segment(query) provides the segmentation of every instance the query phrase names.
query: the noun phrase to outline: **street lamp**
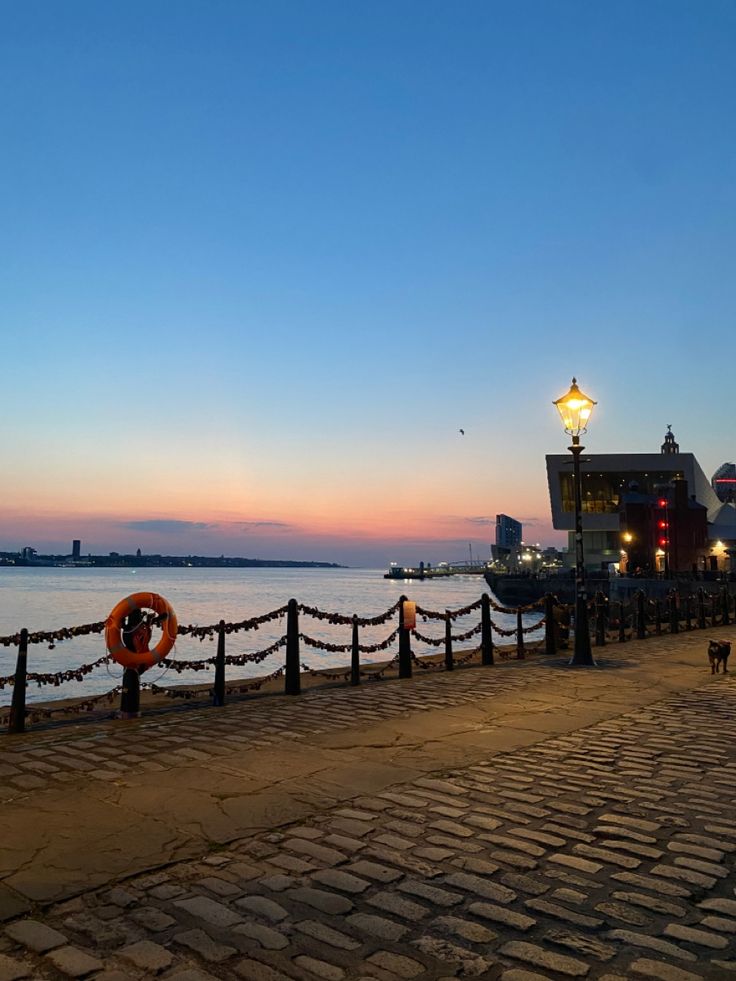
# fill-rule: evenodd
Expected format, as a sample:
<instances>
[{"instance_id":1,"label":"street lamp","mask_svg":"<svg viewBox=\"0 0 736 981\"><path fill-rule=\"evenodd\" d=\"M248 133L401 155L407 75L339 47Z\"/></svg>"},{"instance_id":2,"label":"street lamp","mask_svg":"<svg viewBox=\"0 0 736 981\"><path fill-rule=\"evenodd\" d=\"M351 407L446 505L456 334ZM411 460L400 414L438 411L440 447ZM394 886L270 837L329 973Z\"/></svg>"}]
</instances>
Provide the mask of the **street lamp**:
<instances>
[{"instance_id":1,"label":"street lamp","mask_svg":"<svg viewBox=\"0 0 736 981\"><path fill-rule=\"evenodd\" d=\"M568 393L552 403L558 408L566 433L572 437L572 444L569 448L573 456L573 477L575 501L576 596L574 646L574 653L570 665L593 666L595 663L592 656L588 623L587 595L586 591L582 523L582 498L580 464L580 457L584 447L580 445L580 435L585 433L594 407L597 403L581 392L574 377Z\"/></svg>"}]
</instances>

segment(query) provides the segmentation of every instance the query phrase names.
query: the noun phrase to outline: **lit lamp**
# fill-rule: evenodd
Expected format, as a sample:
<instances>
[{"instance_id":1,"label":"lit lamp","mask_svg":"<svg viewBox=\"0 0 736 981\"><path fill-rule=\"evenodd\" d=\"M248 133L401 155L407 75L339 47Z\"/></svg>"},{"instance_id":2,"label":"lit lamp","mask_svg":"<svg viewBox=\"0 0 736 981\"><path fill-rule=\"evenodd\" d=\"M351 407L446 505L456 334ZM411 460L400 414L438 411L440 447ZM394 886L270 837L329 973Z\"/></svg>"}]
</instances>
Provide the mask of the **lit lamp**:
<instances>
[{"instance_id":1,"label":"lit lamp","mask_svg":"<svg viewBox=\"0 0 736 981\"><path fill-rule=\"evenodd\" d=\"M573 456L573 474L575 509L576 594L574 645L574 650L571 665L593 666L595 662L592 656L588 623L587 595L585 581L582 522L582 498L580 464L580 457L584 447L580 445L580 435L585 433L594 407L597 403L581 392L574 377L568 393L552 403L558 408L566 433L572 437L572 444L569 448Z\"/></svg>"},{"instance_id":2,"label":"lit lamp","mask_svg":"<svg viewBox=\"0 0 736 981\"><path fill-rule=\"evenodd\" d=\"M633 539L633 534L627 531L622 534L622 539L624 543L625 547L621 549L621 555L625 562L625 572L629 574L631 573L630 563L631 556L630 556Z\"/></svg>"}]
</instances>

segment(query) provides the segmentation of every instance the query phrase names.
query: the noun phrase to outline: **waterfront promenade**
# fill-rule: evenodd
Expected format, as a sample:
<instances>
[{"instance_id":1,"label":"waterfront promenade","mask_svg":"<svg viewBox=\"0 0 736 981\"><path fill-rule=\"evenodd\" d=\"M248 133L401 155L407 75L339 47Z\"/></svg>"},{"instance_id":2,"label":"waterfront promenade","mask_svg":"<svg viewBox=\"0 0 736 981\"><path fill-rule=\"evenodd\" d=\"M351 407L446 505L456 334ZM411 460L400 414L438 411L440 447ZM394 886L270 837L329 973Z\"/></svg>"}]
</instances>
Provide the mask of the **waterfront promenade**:
<instances>
[{"instance_id":1,"label":"waterfront promenade","mask_svg":"<svg viewBox=\"0 0 736 981\"><path fill-rule=\"evenodd\" d=\"M186 981L226 978L260 981L479 977L523 981L545 978L658 979L736 978L736 686L729 676L710 677L706 653L709 632L694 632L597 649L600 669L568 669L563 659L519 661L347 688L308 691L297 698L278 696L124 722L95 723L1 739L0 910L0 979L90 977L111 981L158 976ZM736 627L714 628L717 638L736 640Z\"/></svg>"}]
</instances>

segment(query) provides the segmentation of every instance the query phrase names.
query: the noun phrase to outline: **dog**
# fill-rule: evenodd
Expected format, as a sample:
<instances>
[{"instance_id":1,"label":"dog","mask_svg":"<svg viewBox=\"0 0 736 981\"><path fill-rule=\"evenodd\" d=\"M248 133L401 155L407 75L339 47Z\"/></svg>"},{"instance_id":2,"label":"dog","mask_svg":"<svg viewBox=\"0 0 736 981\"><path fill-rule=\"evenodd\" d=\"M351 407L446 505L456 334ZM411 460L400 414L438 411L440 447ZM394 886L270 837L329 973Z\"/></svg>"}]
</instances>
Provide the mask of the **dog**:
<instances>
[{"instance_id":1,"label":"dog","mask_svg":"<svg viewBox=\"0 0 736 981\"><path fill-rule=\"evenodd\" d=\"M727 663L731 648L731 642L710 640L708 650L708 655L711 668L711 674L719 673L719 666L723 664L723 673L727 673Z\"/></svg>"}]
</instances>

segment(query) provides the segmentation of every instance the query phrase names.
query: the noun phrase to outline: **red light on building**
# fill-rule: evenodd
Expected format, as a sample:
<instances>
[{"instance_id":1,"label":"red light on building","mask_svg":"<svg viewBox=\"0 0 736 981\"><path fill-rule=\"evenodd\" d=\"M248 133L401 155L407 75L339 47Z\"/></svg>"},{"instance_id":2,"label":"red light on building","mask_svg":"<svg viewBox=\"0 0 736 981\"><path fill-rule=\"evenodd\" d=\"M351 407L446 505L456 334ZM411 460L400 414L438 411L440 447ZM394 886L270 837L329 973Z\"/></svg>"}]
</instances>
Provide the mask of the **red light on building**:
<instances>
[{"instance_id":1,"label":"red light on building","mask_svg":"<svg viewBox=\"0 0 736 981\"><path fill-rule=\"evenodd\" d=\"M664 547L668 544L668 540L665 538L661 538L660 537L659 542L660 547Z\"/></svg>"},{"instance_id":2,"label":"red light on building","mask_svg":"<svg viewBox=\"0 0 736 981\"><path fill-rule=\"evenodd\" d=\"M666 508L667 506L667 501L664 499L659 499L658 502L658 507L661 508Z\"/></svg>"}]
</instances>

